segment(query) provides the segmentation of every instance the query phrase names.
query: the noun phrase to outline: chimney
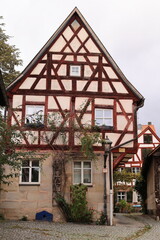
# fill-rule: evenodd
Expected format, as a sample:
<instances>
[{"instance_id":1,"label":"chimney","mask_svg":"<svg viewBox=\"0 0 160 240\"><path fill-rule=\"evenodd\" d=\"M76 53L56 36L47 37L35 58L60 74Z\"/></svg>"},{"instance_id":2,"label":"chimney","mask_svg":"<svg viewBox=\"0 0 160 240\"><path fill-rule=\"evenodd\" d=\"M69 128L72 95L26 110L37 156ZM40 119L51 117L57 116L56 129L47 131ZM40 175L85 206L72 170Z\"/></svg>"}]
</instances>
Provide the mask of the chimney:
<instances>
[{"instance_id":1,"label":"chimney","mask_svg":"<svg viewBox=\"0 0 160 240\"><path fill-rule=\"evenodd\" d=\"M148 122L148 125L152 125L152 122Z\"/></svg>"}]
</instances>

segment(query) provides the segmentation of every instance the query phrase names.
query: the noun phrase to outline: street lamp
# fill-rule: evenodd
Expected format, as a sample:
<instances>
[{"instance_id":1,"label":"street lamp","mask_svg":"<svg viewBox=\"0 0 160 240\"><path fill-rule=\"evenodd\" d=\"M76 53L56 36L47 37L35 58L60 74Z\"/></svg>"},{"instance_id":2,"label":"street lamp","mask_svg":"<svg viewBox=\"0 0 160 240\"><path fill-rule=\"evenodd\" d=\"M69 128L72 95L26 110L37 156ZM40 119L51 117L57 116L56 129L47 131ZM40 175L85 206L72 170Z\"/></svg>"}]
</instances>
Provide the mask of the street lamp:
<instances>
[{"instance_id":1,"label":"street lamp","mask_svg":"<svg viewBox=\"0 0 160 240\"><path fill-rule=\"evenodd\" d=\"M106 221L107 224L109 224L107 216L107 195L106 182L107 166L107 157L109 157L109 172L110 188L110 193L112 189L112 174L111 157L111 153L110 151L112 142L109 139L107 135L106 138L103 143L104 149L104 167L103 171L104 175L104 214ZM110 225L112 225L112 217L110 213ZM112 201L111 197L110 196L110 201ZM110 202L110 207L112 207L111 203ZM110 208L110 212L112 213L112 211Z\"/></svg>"}]
</instances>

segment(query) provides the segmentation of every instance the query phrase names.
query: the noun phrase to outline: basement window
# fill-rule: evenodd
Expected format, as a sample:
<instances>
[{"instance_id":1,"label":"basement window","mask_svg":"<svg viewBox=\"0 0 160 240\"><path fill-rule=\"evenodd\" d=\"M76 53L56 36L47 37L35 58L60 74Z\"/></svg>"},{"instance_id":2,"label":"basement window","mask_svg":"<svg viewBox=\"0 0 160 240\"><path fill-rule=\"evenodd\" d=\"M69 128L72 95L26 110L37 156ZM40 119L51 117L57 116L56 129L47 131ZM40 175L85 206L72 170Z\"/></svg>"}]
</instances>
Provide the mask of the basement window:
<instances>
[{"instance_id":1,"label":"basement window","mask_svg":"<svg viewBox=\"0 0 160 240\"><path fill-rule=\"evenodd\" d=\"M70 76L81 76L81 66L75 65L71 65L70 68Z\"/></svg>"}]
</instances>

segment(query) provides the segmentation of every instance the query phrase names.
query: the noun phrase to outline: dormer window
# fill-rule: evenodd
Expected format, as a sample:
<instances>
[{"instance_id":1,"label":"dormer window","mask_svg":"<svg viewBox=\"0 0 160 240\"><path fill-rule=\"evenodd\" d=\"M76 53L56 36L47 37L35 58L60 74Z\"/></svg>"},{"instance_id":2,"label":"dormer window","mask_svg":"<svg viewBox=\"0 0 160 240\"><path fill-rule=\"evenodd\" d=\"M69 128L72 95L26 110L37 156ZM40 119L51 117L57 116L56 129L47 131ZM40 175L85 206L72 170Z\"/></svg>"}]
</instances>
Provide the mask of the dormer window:
<instances>
[{"instance_id":1,"label":"dormer window","mask_svg":"<svg viewBox=\"0 0 160 240\"><path fill-rule=\"evenodd\" d=\"M70 76L81 76L81 66L77 65L71 65L70 68Z\"/></svg>"}]
</instances>

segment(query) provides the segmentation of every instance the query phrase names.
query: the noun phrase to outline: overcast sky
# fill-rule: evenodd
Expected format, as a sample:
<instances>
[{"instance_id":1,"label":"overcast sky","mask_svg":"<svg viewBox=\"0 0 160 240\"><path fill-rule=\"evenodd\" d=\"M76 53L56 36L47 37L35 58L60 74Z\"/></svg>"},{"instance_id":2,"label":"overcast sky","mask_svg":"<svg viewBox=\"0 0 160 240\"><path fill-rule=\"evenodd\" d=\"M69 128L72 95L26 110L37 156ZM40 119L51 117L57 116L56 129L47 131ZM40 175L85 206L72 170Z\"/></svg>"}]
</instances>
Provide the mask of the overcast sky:
<instances>
[{"instance_id":1,"label":"overcast sky","mask_svg":"<svg viewBox=\"0 0 160 240\"><path fill-rule=\"evenodd\" d=\"M138 123L143 124L151 122L155 125L157 133L160 137L160 79L159 75L160 65L160 0L13 0L0 0L0 14L4 19L6 34L12 36L10 43L16 46L21 52L20 56L23 61L23 66L19 70L23 70L48 40L73 9L77 5L82 14L100 39L117 64L128 79L145 98L145 102L144 107L139 110L138 117Z\"/></svg>"}]
</instances>

